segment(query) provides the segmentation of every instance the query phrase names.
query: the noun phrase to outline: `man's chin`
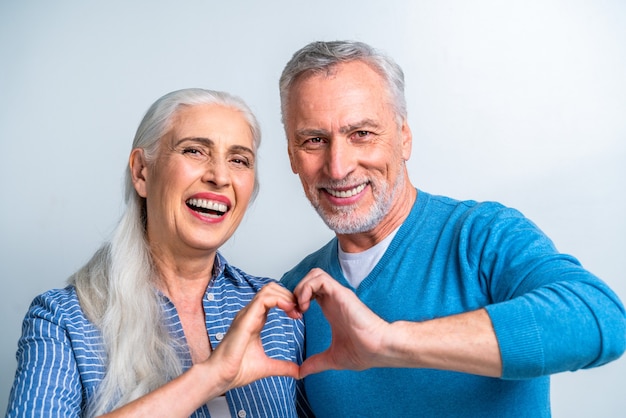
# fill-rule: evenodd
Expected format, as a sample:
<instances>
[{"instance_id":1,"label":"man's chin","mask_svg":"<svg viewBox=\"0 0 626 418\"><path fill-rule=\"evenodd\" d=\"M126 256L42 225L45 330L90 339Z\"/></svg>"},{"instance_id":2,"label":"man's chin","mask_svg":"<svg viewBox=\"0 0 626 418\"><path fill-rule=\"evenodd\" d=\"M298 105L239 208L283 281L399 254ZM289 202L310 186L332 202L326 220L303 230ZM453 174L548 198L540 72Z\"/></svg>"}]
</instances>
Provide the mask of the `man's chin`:
<instances>
[{"instance_id":1,"label":"man's chin","mask_svg":"<svg viewBox=\"0 0 626 418\"><path fill-rule=\"evenodd\" d=\"M327 216L325 214L318 211L318 213L326 225L337 234L352 234L363 233L371 230L376 226L377 222L373 222L371 219L367 219L360 217L354 217L354 212L342 214L335 214L331 216ZM345 219L348 215L352 215L352 219Z\"/></svg>"}]
</instances>

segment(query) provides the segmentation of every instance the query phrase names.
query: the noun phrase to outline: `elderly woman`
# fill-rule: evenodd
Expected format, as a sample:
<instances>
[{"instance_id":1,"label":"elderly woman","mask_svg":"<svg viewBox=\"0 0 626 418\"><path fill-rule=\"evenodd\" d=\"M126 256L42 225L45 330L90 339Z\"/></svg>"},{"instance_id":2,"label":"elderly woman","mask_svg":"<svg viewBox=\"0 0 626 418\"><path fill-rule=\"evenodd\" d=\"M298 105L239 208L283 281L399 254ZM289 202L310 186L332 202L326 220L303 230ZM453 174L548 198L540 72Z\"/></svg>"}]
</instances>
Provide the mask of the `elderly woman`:
<instances>
[{"instance_id":1,"label":"elderly woman","mask_svg":"<svg viewBox=\"0 0 626 418\"><path fill-rule=\"evenodd\" d=\"M292 294L269 279L251 276L229 264L217 251L234 233L256 191L256 155L261 133L255 117L243 101L226 93L190 88L168 93L151 106L137 130L126 176L127 209L110 241L101 247L84 267L74 274L65 289L49 291L36 298L27 313L17 351L18 366L6 416L70 417L103 415L187 417L220 416L257 417L308 415L308 406L297 378L302 355L303 327Z\"/></svg>"}]
</instances>

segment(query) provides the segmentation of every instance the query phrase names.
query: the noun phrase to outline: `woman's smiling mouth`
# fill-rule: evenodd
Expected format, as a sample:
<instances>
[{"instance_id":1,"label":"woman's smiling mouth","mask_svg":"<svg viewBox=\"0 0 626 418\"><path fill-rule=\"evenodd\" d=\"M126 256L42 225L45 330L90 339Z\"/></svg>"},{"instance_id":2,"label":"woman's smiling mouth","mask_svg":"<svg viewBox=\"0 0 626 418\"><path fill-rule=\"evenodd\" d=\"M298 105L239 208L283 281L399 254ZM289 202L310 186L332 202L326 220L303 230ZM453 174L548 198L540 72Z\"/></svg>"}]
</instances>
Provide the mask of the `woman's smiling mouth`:
<instances>
[{"instance_id":1,"label":"woman's smiling mouth","mask_svg":"<svg viewBox=\"0 0 626 418\"><path fill-rule=\"evenodd\" d=\"M201 214L202 216L218 218L225 215L229 209L227 205L221 202L205 199L201 199L193 198L186 201L187 206L192 210Z\"/></svg>"}]
</instances>

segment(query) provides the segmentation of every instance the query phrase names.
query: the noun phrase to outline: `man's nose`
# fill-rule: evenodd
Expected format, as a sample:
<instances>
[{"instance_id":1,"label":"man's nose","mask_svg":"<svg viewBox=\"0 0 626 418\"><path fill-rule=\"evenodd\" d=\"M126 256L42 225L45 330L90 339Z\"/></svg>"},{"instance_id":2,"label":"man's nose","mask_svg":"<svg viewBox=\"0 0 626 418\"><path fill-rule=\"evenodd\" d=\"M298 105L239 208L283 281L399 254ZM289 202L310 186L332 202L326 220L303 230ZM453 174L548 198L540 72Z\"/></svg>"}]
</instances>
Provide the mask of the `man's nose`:
<instances>
[{"instance_id":1,"label":"man's nose","mask_svg":"<svg viewBox=\"0 0 626 418\"><path fill-rule=\"evenodd\" d=\"M355 169L357 156L354 149L343 139L332 140L326 156L326 168L327 174L331 179L338 180L343 179Z\"/></svg>"}]
</instances>

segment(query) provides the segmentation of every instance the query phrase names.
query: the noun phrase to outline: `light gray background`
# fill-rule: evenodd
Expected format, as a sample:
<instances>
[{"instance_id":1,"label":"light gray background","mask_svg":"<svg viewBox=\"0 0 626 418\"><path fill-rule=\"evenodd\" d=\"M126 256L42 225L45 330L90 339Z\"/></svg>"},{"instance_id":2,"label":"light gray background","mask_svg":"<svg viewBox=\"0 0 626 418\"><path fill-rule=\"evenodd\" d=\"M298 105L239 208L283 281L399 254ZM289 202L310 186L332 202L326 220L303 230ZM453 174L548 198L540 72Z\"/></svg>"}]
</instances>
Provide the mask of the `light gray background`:
<instances>
[{"instance_id":1,"label":"light gray background","mask_svg":"<svg viewBox=\"0 0 626 418\"><path fill-rule=\"evenodd\" d=\"M626 222L625 166L626 158L626 1L591 1L465 1L322 0L312 1L58 1L0 0L0 275L3 284L2 323L0 350L0 414L4 411L15 368L14 355L23 315L33 297L46 289L63 286L67 276L83 264L112 230L122 209L121 181L135 128L150 103L169 90L194 86L231 91L243 97L258 115L265 135L260 153L261 194L225 251L230 260L251 273L278 277L304 255L324 243L331 234L311 210L288 163L279 112L277 81L284 64L296 49L313 40L355 39L366 41L394 56L405 70L410 123L414 136L414 151L408 166L414 183L423 190L465 199L497 200L520 209L550 235L561 250L575 255L625 298ZM554 376L552 393L554 417L616 417L626 411L626 361L622 359L603 368Z\"/></svg>"}]
</instances>

